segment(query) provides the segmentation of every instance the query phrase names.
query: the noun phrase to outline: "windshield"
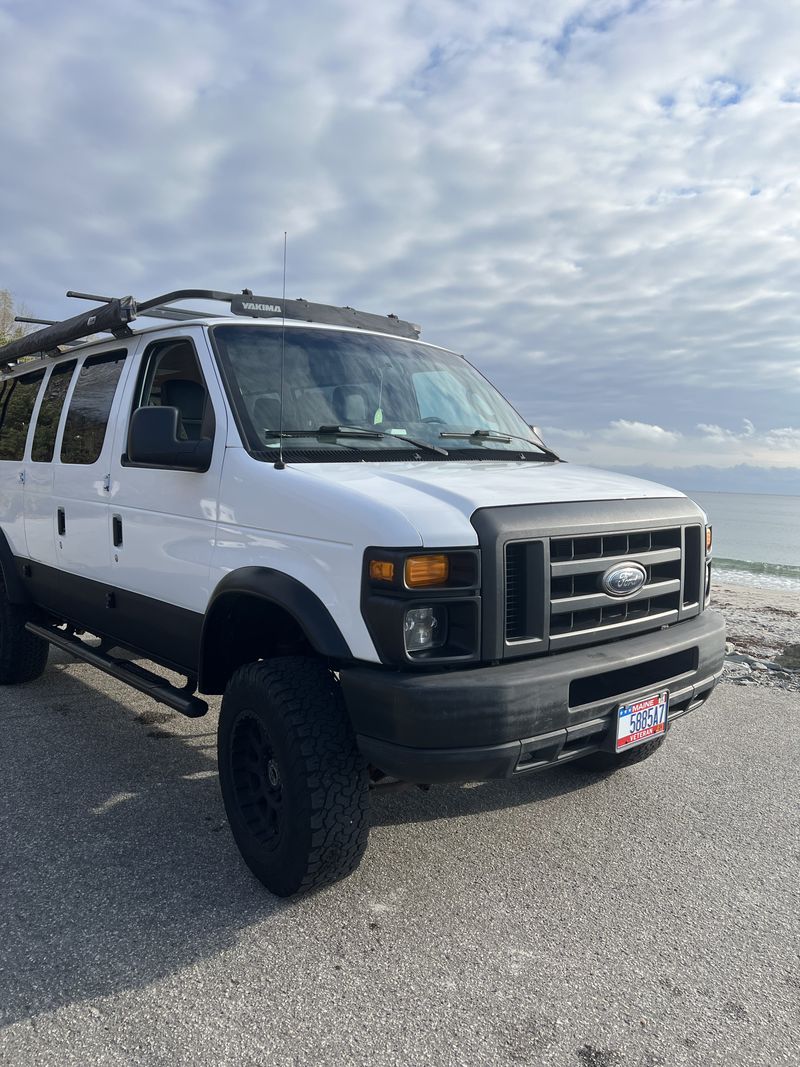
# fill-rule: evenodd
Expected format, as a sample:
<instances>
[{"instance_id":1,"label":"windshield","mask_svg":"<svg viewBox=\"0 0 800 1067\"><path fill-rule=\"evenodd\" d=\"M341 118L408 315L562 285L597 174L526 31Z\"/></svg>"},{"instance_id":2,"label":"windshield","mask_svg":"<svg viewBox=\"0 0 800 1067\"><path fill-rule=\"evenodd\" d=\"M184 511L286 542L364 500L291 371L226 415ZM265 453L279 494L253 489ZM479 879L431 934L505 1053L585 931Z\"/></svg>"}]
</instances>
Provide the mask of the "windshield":
<instances>
[{"instance_id":1,"label":"windshield","mask_svg":"<svg viewBox=\"0 0 800 1067\"><path fill-rule=\"evenodd\" d=\"M280 374L282 335L281 329L219 324L210 330L249 449L260 452L276 450L282 428L284 454L302 453L301 458L313 459L315 453L336 451L336 458L381 458L378 452L398 459L428 445L450 458L502 458L502 453L543 458L528 426L505 399L462 357L418 343L370 334L292 327L285 329L285 368L282 420ZM338 434L337 429L355 431Z\"/></svg>"}]
</instances>

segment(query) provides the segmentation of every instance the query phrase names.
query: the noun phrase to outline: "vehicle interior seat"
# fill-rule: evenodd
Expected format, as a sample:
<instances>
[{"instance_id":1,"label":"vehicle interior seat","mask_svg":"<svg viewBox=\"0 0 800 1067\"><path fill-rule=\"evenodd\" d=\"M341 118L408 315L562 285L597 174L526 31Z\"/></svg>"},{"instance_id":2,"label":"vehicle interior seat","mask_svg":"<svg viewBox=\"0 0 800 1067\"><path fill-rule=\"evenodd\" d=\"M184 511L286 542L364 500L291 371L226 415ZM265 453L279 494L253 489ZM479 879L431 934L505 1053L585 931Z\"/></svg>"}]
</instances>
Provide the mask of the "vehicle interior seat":
<instances>
[{"instance_id":1,"label":"vehicle interior seat","mask_svg":"<svg viewBox=\"0 0 800 1067\"><path fill-rule=\"evenodd\" d=\"M179 430L182 430L187 440L200 440L202 436L204 410L206 405L207 391L201 383L187 379L169 379L161 384L161 406L176 407L179 413Z\"/></svg>"},{"instance_id":2,"label":"vehicle interior seat","mask_svg":"<svg viewBox=\"0 0 800 1067\"><path fill-rule=\"evenodd\" d=\"M338 386L333 389L331 400L334 412L339 423L344 424L363 424L368 422L367 409L367 399L363 391L355 386Z\"/></svg>"},{"instance_id":3,"label":"vehicle interior seat","mask_svg":"<svg viewBox=\"0 0 800 1067\"><path fill-rule=\"evenodd\" d=\"M281 407L280 400L276 397L264 395L257 398L253 404L252 415L256 432L261 433L264 429L278 430L280 426L280 419Z\"/></svg>"}]
</instances>

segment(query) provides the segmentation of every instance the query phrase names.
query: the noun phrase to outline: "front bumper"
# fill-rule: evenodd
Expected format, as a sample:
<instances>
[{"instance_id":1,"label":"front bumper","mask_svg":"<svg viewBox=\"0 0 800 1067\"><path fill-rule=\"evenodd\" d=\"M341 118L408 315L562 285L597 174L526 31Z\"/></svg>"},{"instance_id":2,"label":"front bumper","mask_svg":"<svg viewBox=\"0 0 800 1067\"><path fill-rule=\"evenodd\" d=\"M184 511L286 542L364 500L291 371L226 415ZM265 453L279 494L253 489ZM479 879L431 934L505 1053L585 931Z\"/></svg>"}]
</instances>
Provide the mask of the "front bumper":
<instances>
[{"instance_id":1,"label":"front bumper","mask_svg":"<svg viewBox=\"0 0 800 1067\"><path fill-rule=\"evenodd\" d=\"M720 614L707 609L701 615L655 632L587 648L491 666L431 673L396 672L363 666L341 669L340 681L360 749L369 762L395 778L422 783L500 778L525 773L604 749L613 749L612 713L619 704L662 688L670 689L670 722L703 704L722 674L726 627Z\"/></svg>"}]
</instances>

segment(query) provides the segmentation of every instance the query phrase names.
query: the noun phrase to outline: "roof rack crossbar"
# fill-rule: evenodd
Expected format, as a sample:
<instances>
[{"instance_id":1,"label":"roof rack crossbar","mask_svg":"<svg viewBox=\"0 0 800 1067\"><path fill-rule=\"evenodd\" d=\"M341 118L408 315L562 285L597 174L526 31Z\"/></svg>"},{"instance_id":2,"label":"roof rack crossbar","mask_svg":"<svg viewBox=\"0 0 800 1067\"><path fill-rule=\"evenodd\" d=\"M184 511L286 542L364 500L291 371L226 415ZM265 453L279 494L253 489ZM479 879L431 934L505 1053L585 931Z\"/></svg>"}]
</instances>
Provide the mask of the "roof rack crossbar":
<instances>
[{"instance_id":1,"label":"roof rack crossbar","mask_svg":"<svg viewBox=\"0 0 800 1067\"><path fill-rule=\"evenodd\" d=\"M222 317L220 313L181 308L170 308L159 305L151 306L149 300L146 305L137 304L137 314L148 317L178 321L183 321L208 317ZM86 300L108 302L113 298L71 291L67 291L66 296Z\"/></svg>"},{"instance_id":2,"label":"roof rack crossbar","mask_svg":"<svg viewBox=\"0 0 800 1067\"><path fill-rule=\"evenodd\" d=\"M68 290L65 295L69 298L74 298L91 301L91 302L108 303L115 298L102 295L91 294Z\"/></svg>"},{"instance_id":3,"label":"roof rack crossbar","mask_svg":"<svg viewBox=\"0 0 800 1067\"><path fill-rule=\"evenodd\" d=\"M169 304L179 300L190 299L199 299L229 303L238 295L222 291L201 289L187 289L173 291L153 298L138 304L139 313L143 314L147 310ZM202 317L206 313L200 313Z\"/></svg>"}]
</instances>

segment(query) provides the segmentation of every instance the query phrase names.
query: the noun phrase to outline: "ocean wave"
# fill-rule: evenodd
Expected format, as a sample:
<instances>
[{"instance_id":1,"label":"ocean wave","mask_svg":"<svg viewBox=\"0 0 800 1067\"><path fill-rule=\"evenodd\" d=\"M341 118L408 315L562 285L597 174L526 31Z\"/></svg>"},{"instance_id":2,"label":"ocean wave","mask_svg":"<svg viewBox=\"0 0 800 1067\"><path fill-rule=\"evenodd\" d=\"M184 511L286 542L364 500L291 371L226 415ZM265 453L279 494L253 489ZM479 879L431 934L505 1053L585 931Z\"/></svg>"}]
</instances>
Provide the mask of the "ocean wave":
<instances>
[{"instance_id":1,"label":"ocean wave","mask_svg":"<svg viewBox=\"0 0 800 1067\"><path fill-rule=\"evenodd\" d=\"M759 576L766 575L785 578L791 578L800 581L800 566L787 564L780 564L768 562L733 559L714 556L713 561L714 566L724 570L743 572Z\"/></svg>"}]
</instances>

